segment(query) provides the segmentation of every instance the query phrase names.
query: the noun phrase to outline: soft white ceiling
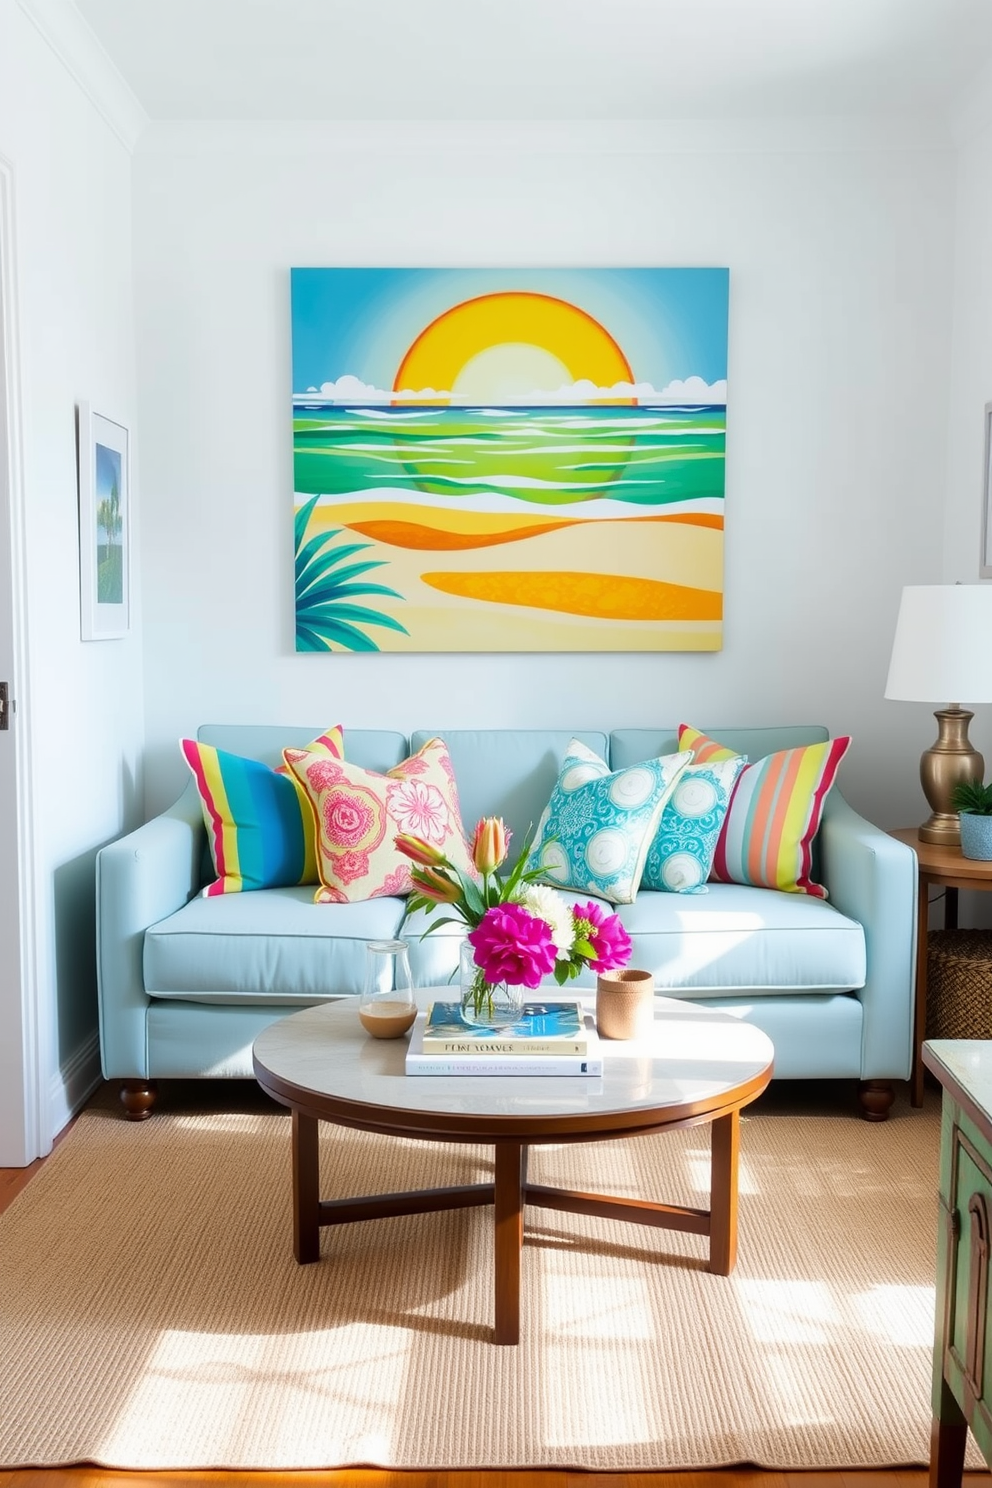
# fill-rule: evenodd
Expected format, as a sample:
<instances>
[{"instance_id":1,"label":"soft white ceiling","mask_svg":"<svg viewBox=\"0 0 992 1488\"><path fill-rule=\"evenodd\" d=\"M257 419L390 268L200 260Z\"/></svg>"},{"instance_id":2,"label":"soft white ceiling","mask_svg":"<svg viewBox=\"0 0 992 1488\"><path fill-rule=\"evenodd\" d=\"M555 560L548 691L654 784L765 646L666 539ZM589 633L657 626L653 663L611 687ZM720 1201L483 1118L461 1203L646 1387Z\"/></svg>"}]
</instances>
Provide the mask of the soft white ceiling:
<instances>
[{"instance_id":1,"label":"soft white ceiling","mask_svg":"<svg viewBox=\"0 0 992 1488\"><path fill-rule=\"evenodd\" d=\"M152 119L339 120L406 119L671 119L946 114L992 56L992 0L363 0L76 0L79 10Z\"/></svg>"}]
</instances>

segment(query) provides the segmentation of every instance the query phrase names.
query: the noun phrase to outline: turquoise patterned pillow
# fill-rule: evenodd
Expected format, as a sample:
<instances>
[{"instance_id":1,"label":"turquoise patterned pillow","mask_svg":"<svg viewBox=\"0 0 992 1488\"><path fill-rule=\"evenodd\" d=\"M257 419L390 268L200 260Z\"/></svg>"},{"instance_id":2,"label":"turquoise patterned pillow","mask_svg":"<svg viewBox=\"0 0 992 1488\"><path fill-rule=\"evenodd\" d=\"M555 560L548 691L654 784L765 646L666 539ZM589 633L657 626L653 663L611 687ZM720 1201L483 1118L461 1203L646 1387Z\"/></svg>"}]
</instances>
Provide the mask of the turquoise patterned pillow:
<instances>
[{"instance_id":1,"label":"turquoise patterned pillow","mask_svg":"<svg viewBox=\"0 0 992 1488\"><path fill-rule=\"evenodd\" d=\"M640 884L647 853L675 784L690 762L673 753L612 773L604 760L573 738L563 761L553 795L539 822L527 862L527 869L542 868L542 880L557 888L593 894L613 903L632 903Z\"/></svg>"},{"instance_id":2,"label":"turquoise patterned pillow","mask_svg":"<svg viewBox=\"0 0 992 1488\"><path fill-rule=\"evenodd\" d=\"M745 755L689 766L677 779L648 852L642 882L643 888L680 893L704 893L712 865L718 839L729 805L735 781L747 762Z\"/></svg>"}]
</instances>

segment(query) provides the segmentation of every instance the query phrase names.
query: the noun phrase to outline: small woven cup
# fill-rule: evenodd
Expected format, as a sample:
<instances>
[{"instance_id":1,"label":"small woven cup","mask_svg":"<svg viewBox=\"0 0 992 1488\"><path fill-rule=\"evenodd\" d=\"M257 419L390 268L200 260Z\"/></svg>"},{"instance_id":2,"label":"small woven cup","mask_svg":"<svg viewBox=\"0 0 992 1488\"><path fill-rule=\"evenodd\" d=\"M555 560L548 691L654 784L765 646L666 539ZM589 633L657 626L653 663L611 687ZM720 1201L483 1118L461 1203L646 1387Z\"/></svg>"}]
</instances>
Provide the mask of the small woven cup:
<instances>
[{"instance_id":1,"label":"small woven cup","mask_svg":"<svg viewBox=\"0 0 992 1488\"><path fill-rule=\"evenodd\" d=\"M601 1037L617 1040L628 1040L644 1036L652 1026L654 1014L654 981L651 972L629 968L624 968L601 973L597 979L596 1008L596 1028Z\"/></svg>"}]
</instances>

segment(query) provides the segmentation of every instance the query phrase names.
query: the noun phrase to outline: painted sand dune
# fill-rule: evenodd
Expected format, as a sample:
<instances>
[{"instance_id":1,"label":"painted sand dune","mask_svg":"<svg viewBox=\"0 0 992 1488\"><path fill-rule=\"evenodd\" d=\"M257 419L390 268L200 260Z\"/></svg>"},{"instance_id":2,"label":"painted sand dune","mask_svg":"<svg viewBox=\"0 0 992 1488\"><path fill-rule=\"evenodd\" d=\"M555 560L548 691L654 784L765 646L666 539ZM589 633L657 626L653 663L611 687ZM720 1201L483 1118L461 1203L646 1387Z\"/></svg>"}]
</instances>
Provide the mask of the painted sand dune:
<instances>
[{"instance_id":1,"label":"painted sand dune","mask_svg":"<svg viewBox=\"0 0 992 1488\"><path fill-rule=\"evenodd\" d=\"M538 518L521 519L507 530L505 514L462 511L450 516L444 508L408 506L379 520L369 514L376 508L344 503L314 510L309 530L327 532L331 546L366 540L360 559L380 565L369 575L396 595L377 596L376 607L402 624L410 636L390 634L390 649L417 651L426 631L450 650L505 649L494 638L505 635L509 614L514 613L512 650L557 650L564 624L571 642L565 649L657 649L660 636L680 636L680 649L714 649L719 646L722 609L722 518L706 511L583 521L575 519L548 523ZM493 546L513 562L494 565Z\"/></svg>"},{"instance_id":2,"label":"painted sand dune","mask_svg":"<svg viewBox=\"0 0 992 1488\"><path fill-rule=\"evenodd\" d=\"M381 543L397 547L434 551L484 547L514 542L574 525L577 519L567 519L555 522L536 521L511 527L493 525L494 518L484 526L477 526L472 530L446 530L402 519L388 519L380 516L364 520L350 521L345 524L352 530ZM646 522L679 522L722 530L722 517L707 513L666 513L630 520Z\"/></svg>"}]
</instances>

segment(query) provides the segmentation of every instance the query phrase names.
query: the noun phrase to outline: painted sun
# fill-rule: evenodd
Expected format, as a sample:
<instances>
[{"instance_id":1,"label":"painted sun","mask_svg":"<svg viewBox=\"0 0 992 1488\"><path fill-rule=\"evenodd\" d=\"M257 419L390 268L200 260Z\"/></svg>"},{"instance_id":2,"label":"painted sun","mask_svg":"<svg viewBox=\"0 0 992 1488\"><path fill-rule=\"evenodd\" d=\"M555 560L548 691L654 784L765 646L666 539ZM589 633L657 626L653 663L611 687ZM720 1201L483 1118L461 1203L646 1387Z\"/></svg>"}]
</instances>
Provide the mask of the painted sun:
<instances>
[{"instance_id":1,"label":"painted sun","mask_svg":"<svg viewBox=\"0 0 992 1488\"><path fill-rule=\"evenodd\" d=\"M438 404L453 400L498 403L520 400L535 392L549 393L584 380L602 390L633 379L632 369L615 338L590 314L563 299L533 292L502 292L480 296L452 306L425 327L407 351L394 378L394 392L432 390L431 402ZM631 397L596 400L629 404Z\"/></svg>"}]
</instances>

